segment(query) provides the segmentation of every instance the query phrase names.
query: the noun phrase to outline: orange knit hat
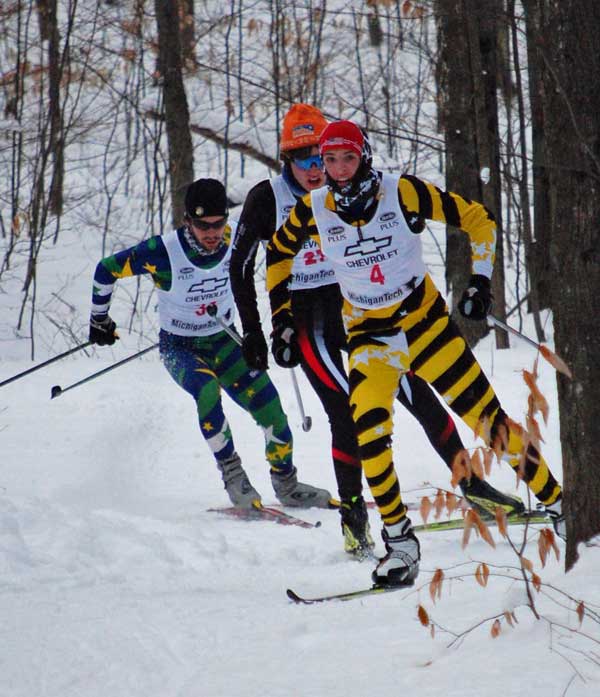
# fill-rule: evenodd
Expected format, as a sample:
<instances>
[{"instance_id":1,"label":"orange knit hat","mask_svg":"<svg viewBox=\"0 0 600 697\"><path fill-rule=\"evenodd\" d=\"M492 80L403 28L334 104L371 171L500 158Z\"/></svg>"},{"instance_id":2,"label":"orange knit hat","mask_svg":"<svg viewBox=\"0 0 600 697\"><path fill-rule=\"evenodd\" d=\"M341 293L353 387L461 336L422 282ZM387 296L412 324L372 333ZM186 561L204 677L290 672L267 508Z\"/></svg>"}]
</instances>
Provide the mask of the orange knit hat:
<instances>
[{"instance_id":1,"label":"orange knit hat","mask_svg":"<svg viewBox=\"0 0 600 697\"><path fill-rule=\"evenodd\" d=\"M299 103L292 106L284 117L280 145L280 152L283 152L318 144L320 135L328 123L321 111L316 107L306 104Z\"/></svg>"}]
</instances>

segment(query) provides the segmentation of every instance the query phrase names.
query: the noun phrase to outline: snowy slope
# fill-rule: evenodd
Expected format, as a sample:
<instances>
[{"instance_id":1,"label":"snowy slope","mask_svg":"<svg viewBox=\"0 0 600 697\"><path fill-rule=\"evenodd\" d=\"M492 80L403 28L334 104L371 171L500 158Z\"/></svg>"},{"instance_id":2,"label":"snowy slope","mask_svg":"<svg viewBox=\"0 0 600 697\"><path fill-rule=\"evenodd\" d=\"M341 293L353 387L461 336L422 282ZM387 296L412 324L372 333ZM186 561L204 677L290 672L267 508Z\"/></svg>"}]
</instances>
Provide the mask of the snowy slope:
<instances>
[{"instance_id":1,"label":"snowy slope","mask_svg":"<svg viewBox=\"0 0 600 697\"><path fill-rule=\"evenodd\" d=\"M64 387L136 350L138 343L124 332L122 344L90 358L68 359L0 389L0 426L3 454L0 475L0 695L14 697L138 697L364 696L373 694L460 695L590 696L600 694L599 624L586 617L579 632L574 603L555 592L534 594L540 621L529 610L513 552L495 531L496 550L476 539L463 551L459 532L421 534L423 565L416 588L360 601L307 607L291 605L284 593L289 586L306 595L355 589L370 584L371 561L361 564L345 559L336 511L307 511L302 516L323 526L310 530L264 522L240 522L205 510L228 502L209 453L196 428L193 401L171 381L154 353L50 401L50 387L57 383ZM296 463L304 479L336 489L327 451L330 438L322 409L299 373L307 412L314 418L312 431L303 433L289 375L278 369L271 369L296 435ZM448 473L409 416L397 412L395 447L402 486L408 500L430 491L422 483L448 488ZM600 550L587 548L568 577L553 557L542 571L536 551L537 531L533 531L528 553L543 581L598 610L600 603ZM518 371L532 366L533 354L526 346L498 353L487 340L477 351L510 413L520 419L526 407L526 389ZM252 480L267 502L274 502L259 432L243 412L227 402L236 442ZM551 419L545 431L546 453L560 477L560 456L554 378L550 366L542 363L540 383L552 406ZM500 636L491 638L491 618L513 609L519 623L512 628L503 621ZM448 579L434 605L427 586L436 568L443 568ZM492 481L505 490L515 490L514 477L507 467L494 466ZM472 577L479 560L490 564L489 586L481 588ZM437 625L433 639L417 619L417 605L422 604ZM23 359L1 363L1 380L32 365ZM371 523L377 534L381 526L372 510Z\"/></svg>"}]
</instances>

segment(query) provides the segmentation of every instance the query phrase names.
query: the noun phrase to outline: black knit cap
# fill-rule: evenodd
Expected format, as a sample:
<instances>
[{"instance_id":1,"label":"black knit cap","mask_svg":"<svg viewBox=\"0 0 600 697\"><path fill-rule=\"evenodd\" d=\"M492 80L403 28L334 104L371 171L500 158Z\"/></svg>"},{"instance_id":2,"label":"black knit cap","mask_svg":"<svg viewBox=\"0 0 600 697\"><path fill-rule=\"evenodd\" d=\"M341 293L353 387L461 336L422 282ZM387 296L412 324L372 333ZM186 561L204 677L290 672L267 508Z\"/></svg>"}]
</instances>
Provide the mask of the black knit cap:
<instances>
[{"instance_id":1,"label":"black knit cap","mask_svg":"<svg viewBox=\"0 0 600 697\"><path fill-rule=\"evenodd\" d=\"M224 216L228 215L228 201L225 189L222 183L216 179L208 178L195 180L188 188L185 195L185 208L187 215L193 218L199 218L211 216Z\"/></svg>"}]
</instances>

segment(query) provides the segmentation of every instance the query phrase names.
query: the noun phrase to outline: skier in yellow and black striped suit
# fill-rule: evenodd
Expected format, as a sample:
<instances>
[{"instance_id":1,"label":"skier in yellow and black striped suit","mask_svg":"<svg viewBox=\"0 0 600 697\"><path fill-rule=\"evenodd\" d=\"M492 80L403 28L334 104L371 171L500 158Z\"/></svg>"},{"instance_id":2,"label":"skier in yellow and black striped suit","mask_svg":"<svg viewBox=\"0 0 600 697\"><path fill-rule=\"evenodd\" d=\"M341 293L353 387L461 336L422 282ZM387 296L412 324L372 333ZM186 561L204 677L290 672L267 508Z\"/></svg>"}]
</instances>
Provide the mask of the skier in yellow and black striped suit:
<instances>
[{"instance_id":1,"label":"skier in yellow and black striped suit","mask_svg":"<svg viewBox=\"0 0 600 697\"><path fill-rule=\"evenodd\" d=\"M314 239L332 264L344 298L343 315L348 336L350 401L358 436L361 463L384 525L382 533L387 553L372 574L378 584L411 585L418 574L420 548L404 506L392 457L393 404L400 376L409 369L432 385L456 414L483 437L515 470L519 469L524 443L519 427L509 420L495 393L455 323L451 320L446 303L434 284L423 261L420 238L410 226L419 216L459 227L471 237L473 274L458 309L470 319L484 320L491 307L490 283L496 244L495 219L483 205L442 190L416 177L374 171L367 137L353 121L332 122L322 133L319 143L327 185L301 198L267 247L267 281L272 311L273 335L272 351L277 364L286 367L296 340L288 283L294 258L308 237ZM544 504L558 534L565 537L561 488L536 447L528 445L522 477L536 497Z\"/></svg>"}]
</instances>

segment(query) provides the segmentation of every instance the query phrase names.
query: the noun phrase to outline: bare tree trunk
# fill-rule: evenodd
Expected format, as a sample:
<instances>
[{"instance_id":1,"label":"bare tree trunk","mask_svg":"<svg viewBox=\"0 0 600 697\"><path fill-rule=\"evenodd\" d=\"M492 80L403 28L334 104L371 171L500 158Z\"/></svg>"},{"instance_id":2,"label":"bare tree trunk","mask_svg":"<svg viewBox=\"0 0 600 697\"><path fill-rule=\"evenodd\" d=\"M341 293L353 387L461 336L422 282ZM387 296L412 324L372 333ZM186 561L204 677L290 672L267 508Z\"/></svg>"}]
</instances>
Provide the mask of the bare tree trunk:
<instances>
[{"instance_id":1,"label":"bare tree trunk","mask_svg":"<svg viewBox=\"0 0 600 697\"><path fill-rule=\"evenodd\" d=\"M155 0L155 5L158 33L159 52L158 65L161 78L169 157L169 171L172 207L172 222L175 227L182 223L184 211L184 199L186 187L193 181L193 148L190 127L189 110L182 77L182 69L179 12L179 0Z\"/></svg>"},{"instance_id":2,"label":"bare tree trunk","mask_svg":"<svg viewBox=\"0 0 600 697\"><path fill-rule=\"evenodd\" d=\"M600 141L598 137L598 115L600 107L600 4L595 0L544 0L548 11L546 32L539 39L538 46L546 62L548 81L544 88L544 115L551 223L551 242L549 257L552 267L554 324L556 348L572 369L572 381L559 374L558 387L564 478L564 507L567 525L566 569L571 568L578 558L577 545L600 533L600 459L598 455L598 425L600 421L600 235L598 227L600 216Z\"/></svg>"},{"instance_id":3,"label":"bare tree trunk","mask_svg":"<svg viewBox=\"0 0 600 697\"><path fill-rule=\"evenodd\" d=\"M544 86L547 82L547 70L542 52L538 49L538 43L546 30L545 3L541 0L523 0L522 4L525 11L527 41L528 71L532 149L533 201L535 214L534 219L533 234L535 241L532 246L531 263L529 269L531 286L536 288L540 309L549 308L551 303L551 287L552 283L551 266L549 255L550 243L550 228L549 175L546 165L543 96Z\"/></svg>"},{"instance_id":4,"label":"bare tree trunk","mask_svg":"<svg viewBox=\"0 0 600 697\"><path fill-rule=\"evenodd\" d=\"M496 314L505 318L503 250L501 214L499 141L496 91L497 87L497 73L495 64L498 0L487 0L476 3L472 0L437 0L436 7L439 34L440 62L438 71L441 123L446 145L446 188L472 199L482 201L495 215L498 226L498 239L493 287ZM448 228L446 270L447 290L452 290L454 303L453 315L469 343L473 346L487 331L486 325L466 321L458 314L456 307L470 276L470 248L468 240L462 232ZM508 337L497 334L497 344L500 349L508 346ZM489 183L482 182L480 172L486 167L489 171Z\"/></svg>"},{"instance_id":5,"label":"bare tree trunk","mask_svg":"<svg viewBox=\"0 0 600 697\"><path fill-rule=\"evenodd\" d=\"M519 195L521 206L523 238L525 247L525 256L529 282L529 299L528 306L533 315L537 338L540 343L546 340L540 317L540 309L539 294L536 275L531 272L535 265L533 237L530 208L527 150L526 118L524 100L524 92L521 77L521 68L519 56L519 43L515 13L515 0L508 0L508 12L513 51L516 86L515 93L518 101L520 155L519 176Z\"/></svg>"},{"instance_id":6,"label":"bare tree trunk","mask_svg":"<svg viewBox=\"0 0 600 697\"><path fill-rule=\"evenodd\" d=\"M502 0L466 0L467 16L469 20L469 43L471 51L471 70L473 78L479 162L479 172L489 169L490 176L488 184L480 175L482 197L480 199L495 216L497 225L497 240L492 289L494 296L494 314L506 321L505 281L504 266L504 245L502 217L500 158L497 92L498 92L497 48L498 42L498 20L502 12ZM508 336L506 332L496 329L496 348L509 348Z\"/></svg>"},{"instance_id":7,"label":"bare tree trunk","mask_svg":"<svg viewBox=\"0 0 600 697\"><path fill-rule=\"evenodd\" d=\"M62 214L63 206L63 188L65 163L64 158L64 135L62 111L60 101L60 84L63 71L60 48L60 35L58 27L57 10L57 0L47 0L47 13L49 36L48 50L49 64L49 111L50 121L49 146L53 160L53 170L49 193L49 199L50 211L59 218Z\"/></svg>"},{"instance_id":8,"label":"bare tree trunk","mask_svg":"<svg viewBox=\"0 0 600 697\"><path fill-rule=\"evenodd\" d=\"M455 41L455 37L463 33L463 13L461 4L450 0L437 0L436 5L440 59L437 71L440 129L444 133L446 156L446 187L475 200L480 194L475 133L471 107L472 96L470 85L468 45L466 41ZM465 235L453 228L446 228L446 292L452 292L455 308L462 292L467 286L469 275L469 243ZM467 330L467 326L459 317L455 317L462 329ZM470 342L473 337L465 334Z\"/></svg>"}]
</instances>

